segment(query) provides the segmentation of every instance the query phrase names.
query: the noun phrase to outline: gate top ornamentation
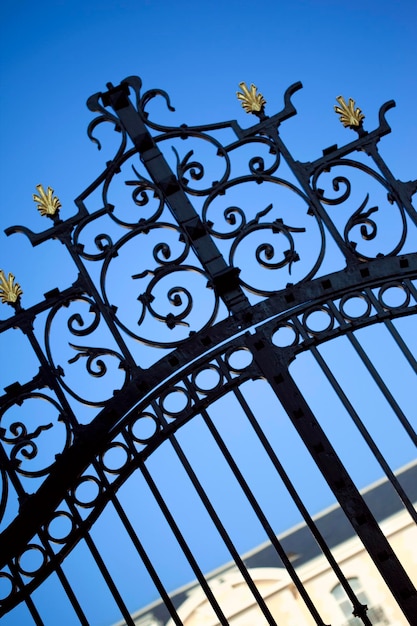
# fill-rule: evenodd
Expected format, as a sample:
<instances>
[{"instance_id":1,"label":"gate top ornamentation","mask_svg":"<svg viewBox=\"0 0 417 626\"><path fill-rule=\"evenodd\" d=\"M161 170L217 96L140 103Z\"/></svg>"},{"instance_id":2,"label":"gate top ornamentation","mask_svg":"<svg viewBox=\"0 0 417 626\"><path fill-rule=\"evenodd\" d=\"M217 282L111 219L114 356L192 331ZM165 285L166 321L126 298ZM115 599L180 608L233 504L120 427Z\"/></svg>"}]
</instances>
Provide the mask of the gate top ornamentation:
<instances>
[{"instance_id":1,"label":"gate top ornamentation","mask_svg":"<svg viewBox=\"0 0 417 626\"><path fill-rule=\"evenodd\" d=\"M411 204L417 181L401 182L395 178L378 152L377 143L391 130L385 116L395 103L389 100L379 111L379 127L369 132L363 128L364 115L351 98L348 103L339 95L335 109L343 125L357 132L357 137L342 147L330 146L313 162L295 160L280 135L280 125L297 113L291 98L303 86L298 82L286 89L283 109L270 117L265 113L266 101L254 85L241 84L237 96L245 110L259 118L255 124L244 129L234 120L200 126L170 126L155 122L146 109L155 98L163 98L169 111L173 111L168 94L158 88L141 93L142 83L134 76L88 98L87 107L98 116L88 126L88 137L101 148L96 130L109 123L121 135L118 150L95 181L75 200L77 212L66 219L52 188L39 185L33 198L41 215L53 223L37 234L23 226L9 227L5 234L23 233L34 247L54 238L66 247L77 269L77 279L63 291L55 289L45 294L42 301L26 309L22 305L23 288L11 274L0 271L0 299L14 309L14 315L0 323L0 333L18 328L27 338L39 363L39 372L28 381L9 385L0 398L1 494L0 511L4 529L0 537L1 577L10 583L10 592L1 604L4 613L38 586L79 540L88 521L71 517L72 530L57 551L48 524L60 513L63 500L79 507L77 488L86 469L99 458L103 472L104 455L116 435L124 431L132 446L142 445L135 463L147 458L182 422L162 425L155 419L153 436L141 438L134 435L132 424L145 400L160 392L194 361L213 354L227 341L231 347L249 329L257 328L261 343L281 326L294 328L295 340L279 357L289 363L298 352L355 328L415 312L416 293L411 280L417 276L416 230L417 213ZM384 280L406 293L402 307L391 307L384 301L384 287L376 299L365 291L382 285ZM19 563L28 547L41 553L42 566L27 574ZM19 415L42 399L52 416L35 422ZM366 302L366 314L350 317L343 308L353 292ZM329 326L319 332L308 326L308 314L315 309L329 313ZM411 438L416 434L404 416L401 421ZM329 266L328 247L336 261L336 267ZM208 155L214 158L209 168L202 160ZM259 356L259 371L268 366ZM63 327L71 340L62 341ZM363 194L363 180L371 189ZM247 160L247 149L256 150ZM37 490L32 494L31 479Z\"/></svg>"}]
</instances>

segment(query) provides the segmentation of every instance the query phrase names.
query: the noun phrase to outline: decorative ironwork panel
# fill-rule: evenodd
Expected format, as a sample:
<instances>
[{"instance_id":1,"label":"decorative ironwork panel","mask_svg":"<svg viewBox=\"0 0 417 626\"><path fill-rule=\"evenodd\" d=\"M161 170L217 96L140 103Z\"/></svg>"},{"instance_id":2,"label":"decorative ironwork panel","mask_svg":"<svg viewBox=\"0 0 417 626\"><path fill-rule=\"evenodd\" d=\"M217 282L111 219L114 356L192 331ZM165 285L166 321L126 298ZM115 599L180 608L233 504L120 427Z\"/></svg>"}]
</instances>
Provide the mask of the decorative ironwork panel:
<instances>
[{"instance_id":1,"label":"decorative ironwork panel","mask_svg":"<svg viewBox=\"0 0 417 626\"><path fill-rule=\"evenodd\" d=\"M97 115L88 128L89 138L101 147L98 137L104 124L118 132L119 147L103 172L75 201L76 213L63 219L61 203L53 190L39 185L33 197L42 216L51 221L44 231L35 233L23 226L12 226L6 234L23 233L34 247L52 239L62 242L76 267L77 279L64 290L54 289L29 309L24 307L24 286L10 273L0 272L0 298L13 314L0 323L0 332L22 332L36 358L39 369L34 377L8 385L0 399L1 480L1 615L22 604L35 624L44 624L35 594L50 580L55 579L71 608L74 623L92 624L89 610L65 566L80 545L95 565L119 617L134 625L132 601L116 579L93 535L96 526L110 510L141 567L126 566L148 578L163 602L169 623L182 624L162 566L153 557L121 494L131 482L165 526L164 540L175 546L211 606L218 623L229 623L223 605L210 584L181 515L165 493L157 462L164 453L179 468L191 503L216 535L256 602L262 623L276 624L273 612L254 581L240 549L194 455L207 445L230 479L301 596L313 624L327 623L300 579L296 566L277 537L276 520L259 494L226 428L229 409L249 433L254 456L271 469L271 494L277 484L305 524L350 601L354 615L368 625L379 611L361 602L319 528L276 443L270 438L265 418L248 390L256 387L268 400L274 420L290 432L296 447L332 493L409 623L417 616L416 590L363 496L327 422L307 396L293 366L306 357L338 399L340 413L355 428L369 455L388 479L408 516L417 522L412 498L396 475L375 429L325 355L325 346L347 344L410 450L416 446L415 411L390 387L362 341L362 329L383 327L413 377L417 372L416 356L396 322L412 318L417 309L417 214L411 202L417 183L397 181L378 152L378 143L390 130L386 117L393 100L380 107L378 129L364 130L364 115L352 99L337 98L336 114L357 136L344 146L330 146L313 162L297 162L281 137L281 124L296 114L292 96L303 86L297 82L285 91L283 110L268 117L265 100L255 86L241 83L237 96L246 112L256 117L255 124L244 129L235 120L201 126L171 126L154 121L148 109L159 98L173 111L168 95L158 88L143 93L140 78L131 77L88 99L88 108Z\"/></svg>"}]
</instances>

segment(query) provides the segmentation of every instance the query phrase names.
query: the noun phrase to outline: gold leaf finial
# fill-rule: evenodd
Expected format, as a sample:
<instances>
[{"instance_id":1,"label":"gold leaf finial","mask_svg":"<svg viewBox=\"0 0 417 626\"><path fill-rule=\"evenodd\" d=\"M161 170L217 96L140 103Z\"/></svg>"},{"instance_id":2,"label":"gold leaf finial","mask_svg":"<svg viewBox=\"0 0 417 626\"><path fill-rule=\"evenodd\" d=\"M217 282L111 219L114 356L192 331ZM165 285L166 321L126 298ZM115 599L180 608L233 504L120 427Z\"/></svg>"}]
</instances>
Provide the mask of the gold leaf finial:
<instances>
[{"instance_id":1,"label":"gold leaf finial","mask_svg":"<svg viewBox=\"0 0 417 626\"><path fill-rule=\"evenodd\" d=\"M253 84L251 84L250 90L247 86L245 82L240 82L239 86L242 91L237 93L237 97L241 102L242 106L247 113L252 113L256 114L262 112L266 101L261 93L257 93L257 87Z\"/></svg>"},{"instance_id":2,"label":"gold leaf finial","mask_svg":"<svg viewBox=\"0 0 417 626\"><path fill-rule=\"evenodd\" d=\"M42 216L52 217L58 212L61 207L61 204L59 200L56 196L53 196L54 190L49 186L46 193L41 183L35 187L38 191L39 195L33 194L33 200L38 203L37 207L39 211Z\"/></svg>"},{"instance_id":3,"label":"gold leaf finial","mask_svg":"<svg viewBox=\"0 0 417 626\"><path fill-rule=\"evenodd\" d=\"M355 108L355 101L350 97L348 105L342 96L338 96L336 99L340 106L334 106L335 112L340 116L340 120L345 127L360 127L365 116L362 113L360 108Z\"/></svg>"},{"instance_id":4,"label":"gold leaf finial","mask_svg":"<svg viewBox=\"0 0 417 626\"><path fill-rule=\"evenodd\" d=\"M0 270L0 296L2 303L12 304L16 303L23 292L19 284L14 282L15 278L13 274L9 273L7 280L5 274L3 270Z\"/></svg>"}]
</instances>

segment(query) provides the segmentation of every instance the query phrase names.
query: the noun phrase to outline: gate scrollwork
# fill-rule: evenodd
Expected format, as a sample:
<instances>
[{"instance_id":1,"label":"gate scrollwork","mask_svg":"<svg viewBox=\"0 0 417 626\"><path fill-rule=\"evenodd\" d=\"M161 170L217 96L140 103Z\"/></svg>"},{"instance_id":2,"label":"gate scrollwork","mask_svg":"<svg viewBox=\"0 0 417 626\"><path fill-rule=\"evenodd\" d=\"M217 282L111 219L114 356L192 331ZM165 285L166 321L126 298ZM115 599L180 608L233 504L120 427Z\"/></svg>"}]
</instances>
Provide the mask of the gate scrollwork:
<instances>
[{"instance_id":1,"label":"gate scrollwork","mask_svg":"<svg viewBox=\"0 0 417 626\"><path fill-rule=\"evenodd\" d=\"M364 116L353 100L337 98L340 121L357 135L346 146L328 148L317 160L303 163L294 159L280 134L280 125L297 113L292 100L302 83L287 88L282 111L268 117L264 96L242 83L238 97L245 111L257 117L254 125L244 128L235 120L199 126L170 126L156 122L148 111L153 100L161 97L169 111L174 111L168 94L158 88L143 92L140 78L131 77L88 98L88 107L96 116L88 127L88 137L101 149L99 135L103 124L109 124L119 135L117 150L97 179L75 200L76 212L65 219L59 198L39 185L34 198L41 216L49 220L47 229L36 234L24 226L10 227L5 234L23 233L35 247L54 238L65 246L76 268L76 280L64 290L52 289L39 303L24 309L24 289L11 274L0 271L0 299L13 310L10 317L0 322L0 333L20 330L37 359L38 372L30 379L7 386L0 398L0 567L2 616L24 601L36 625L43 622L30 595L55 572L81 625L89 622L63 571L62 562L84 540L126 623L132 625L131 612L116 588L91 538L90 529L111 502L175 624L181 624L178 612L118 499L118 491L135 472L140 472L221 624L228 622L148 469L147 461L169 442L268 623L276 623L178 441L179 430L196 418L204 422L317 625L324 623L211 417L209 408L230 394L247 417L266 454L365 625L371 622L310 516L244 395L248 381L266 381L280 402L292 426L310 454L405 615L417 615L416 591L312 410L291 376L290 366L298 355L308 353L316 359L358 430L415 522L414 507L318 349L327 342L346 337L367 368L410 441L417 446L415 428L371 363L354 334L375 324L384 324L415 372L417 363L392 321L417 313L417 214L411 202L417 183L397 181L380 155L376 144L391 130L385 117L393 102L381 106L378 129L364 130Z\"/></svg>"}]
</instances>

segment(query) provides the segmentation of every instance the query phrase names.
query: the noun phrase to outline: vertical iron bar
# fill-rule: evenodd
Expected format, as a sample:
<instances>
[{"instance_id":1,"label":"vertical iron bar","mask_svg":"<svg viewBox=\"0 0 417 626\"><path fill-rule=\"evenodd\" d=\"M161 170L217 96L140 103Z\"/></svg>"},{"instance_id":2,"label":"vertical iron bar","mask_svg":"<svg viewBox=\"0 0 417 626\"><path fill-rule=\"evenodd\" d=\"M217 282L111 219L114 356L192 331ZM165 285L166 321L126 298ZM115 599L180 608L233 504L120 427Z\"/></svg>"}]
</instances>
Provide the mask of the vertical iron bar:
<instances>
[{"instance_id":1,"label":"vertical iron bar","mask_svg":"<svg viewBox=\"0 0 417 626\"><path fill-rule=\"evenodd\" d=\"M417 213L412 204L409 196L405 189L405 184L395 178L378 151L377 145L373 143L366 146L366 153L372 158L390 186L398 196L401 203L406 210L411 220L417 225ZM417 181L413 183L416 187Z\"/></svg>"},{"instance_id":2,"label":"vertical iron bar","mask_svg":"<svg viewBox=\"0 0 417 626\"><path fill-rule=\"evenodd\" d=\"M325 360L319 351L316 346L310 346L309 351L314 357L347 412L375 457L379 464L386 474L394 488L398 494L413 520L417 523L417 513L403 488L379 449L374 440L339 383L331 371ZM308 334L296 316L294 316L293 321L294 325L305 339L308 339ZM350 340L350 332L347 333ZM329 301L328 305L332 304Z\"/></svg>"},{"instance_id":3,"label":"vertical iron bar","mask_svg":"<svg viewBox=\"0 0 417 626\"><path fill-rule=\"evenodd\" d=\"M417 446L417 434L385 383L359 342L353 333L350 331L345 334L360 358L394 413L414 444ZM342 316L331 300L328 304L338 322L343 327L344 321Z\"/></svg>"},{"instance_id":4,"label":"vertical iron bar","mask_svg":"<svg viewBox=\"0 0 417 626\"><path fill-rule=\"evenodd\" d=\"M60 386L56 375L53 371L51 365L46 357L36 336L32 325L25 327L27 328L22 328L22 332L26 335L39 361L44 374L47 379L46 381L51 390L55 393L63 409L65 414L68 418L69 423L75 431L79 425L74 415L61 386Z\"/></svg>"},{"instance_id":5,"label":"vertical iron bar","mask_svg":"<svg viewBox=\"0 0 417 626\"><path fill-rule=\"evenodd\" d=\"M417 374L417 361L416 359L393 323L391 319L384 319L382 323L384 324L392 336L408 362L415 373ZM372 289L366 289L365 291L370 301L378 312L382 309L380 303L373 293ZM411 281L404 281L408 285L410 285Z\"/></svg>"},{"instance_id":6,"label":"vertical iron bar","mask_svg":"<svg viewBox=\"0 0 417 626\"><path fill-rule=\"evenodd\" d=\"M44 626L44 622L39 614L39 613L34 603L30 594L28 594L25 598L25 602L33 618L36 625L37 626Z\"/></svg>"},{"instance_id":7,"label":"vertical iron bar","mask_svg":"<svg viewBox=\"0 0 417 626\"><path fill-rule=\"evenodd\" d=\"M277 625L264 600L250 576L244 563L207 495L184 453L173 434L169 439L191 482L207 511L223 541L224 542L241 574L253 595L261 611L271 626L277 626Z\"/></svg>"},{"instance_id":8,"label":"vertical iron bar","mask_svg":"<svg viewBox=\"0 0 417 626\"><path fill-rule=\"evenodd\" d=\"M313 618L318 626L326 626L323 621L301 581L298 576L296 571L276 536L272 528L253 493L214 424L207 411L203 409L201 414L206 425L223 455L237 481L276 551L285 566L288 573L304 601Z\"/></svg>"},{"instance_id":9,"label":"vertical iron bar","mask_svg":"<svg viewBox=\"0 0 417 626\"><path fill-rule=\"evenodd\" d=\"M222 626L229 626L226 618L222 611L199 566L172 515L157 487L145 463L143 463L140 468L143 475L153 495L176 539L195 574L197 579Z\"/></svg>"},{"instance_id":10,"label":"vertical iron bar","mask_svg":"<svg viewBox=\"0 0 417 626\"><path fill-rule=\"evenodd\" d=\"M117 606L126 622L126 626L135 626L135 625L118 589L113 580L88 530L82 534L82 538L85 542L94 560L101 575L104 579L107 586ZM77 523L81 525L82 520L76 505L69 500L67 503L74 516Z\"/></svg>"},{"instance_id":11,"label":"vertical iron bar","mask_svg":"<svg viewBox=\"0 0 417 626\"><path fill-rule=\"evenodd\" d=\"M357 258L351 251L328 214L320 200L318 199L316 194L311 188L309 181L310 176L306 171L302 163L295 160L280 137L277 129L273 127L269 127L267 132L273 139L289 167L301 186L315 212L325 225L333 239L345 258L347 265L352 265L357 263Z\"/></svg>"},{"instance_id":12,"label":"vertical iron bar","mask_svg":"<svg viewBox=\"0 0 417 626\"><path fill-rule=\"evenodd\" d=\"M413 280L406 280L407 284L410 290L410 293L412 293L415 300L417 301L417 290L414 284Z\"/></svg>"},{"instance_id":13,"label":"vertical iron bar","mask_svg":"<svg viewBox=\"0 0 417 626\"><path fill-rule=\"evenodd\" d=\"M96 304L120 350L128 362L132 373L139 372L142 368L137 365L135 360L123 338L107 306L102 299L94 283L79 256L78 252L74 246L70 235L66 235L62 240L75 264L82 278L87 294L91 294L93 299Z\"/></svg>"},{"instance_id":14,"label":"vertical iron bar","mask_svg":"<svg viewBox=\"0 0 417 626\"><path fill-rule=\"evenodd\" d=\"M13 561L9 566L10 571L13 576L16 580L18 585L21 590L23 596L23 600L27 606L36 626L44 626L44 623L33 601L30 593L28 592L19 572L17 567Z\"/></svg>"},{"instance_id":15,"label":"vertical iron bar","mask_svg":"<svg viewBox=\"0 0 417 626\"><path fill-rule=\"evenodd\" d=\"M9 479L14 489L15 489L19 504L20 507L25 499L29 497L29 494L25 490L15 470L11 461L7 455L6 451L3 445L0 445L0 463L2 468L6 472Z\"/></svg>"},{"instance_id":16,"label":"vertical iron bar","mask_svg":"<svg viewBox=\"0 0 417 626\"><path fill-rule=\"evenodd\" d=\"M417 592L372 514L326 436L309 406L288 371L288 365L283 359L280 352L270 343L270 339L258 330L255 334L246 336L246 342L251 351L261 374L268 381L287 413L291 421L363 544L368 552L404 614L411 622L417 614Z\"/></svg>"},{"instance_id":17,"label":"vertical iron bar","mask_svg":"<svg viewBox=\"0 0 417 626\"><path fill-rule=\"evenodd\" d=\"M312 535L319 546L332 569L356 610L362 607L350 585L332 554L332 553L304 504L272 447L256 418L238 386L234 391L236 397L251 425L283 483L303 518Z\"/></svg>"},{"instance_id":18,"label":"vertical iron bar","mask_svg":"<svg viewBox=\"0 0 417 626\"><path fill-rule=\"evenodd\" d=\"M169 612L172 619L177 626L182 626L182 622L179 617L177 612L165 588L144 548L130 522L116 495L112 495L111 501L121 520L133 544L144 564L160 596Z\"/></svg>"},{"instance_id":19,"label":"vertical iron bar","mask_svg":"<svg viewBox=\"0 0 417 626\"><path fill-rule=\"evenodd\" d=\"M66 593L71 604L82 626L90 626L89 622L70 584L60 565L58 565L55 570L63 588Z\"/></svg>"},{"instance_id":20,"label":"vertical iron bar","mask_svg":"<svg viewBox=\"0 0 417 626\"><path fill-rule=\"evenodd\" d=\"M106 490L110 495L109 500L113 505L128 535L147 570L157 590L165 604L174 622L178 626L182 626L182 623L172 602L148 555L124 510L115 492L112 484L108 480L104 472L96 461L94 467L98 475L105 486Z\"/></svg>"},{"instance_id":21,"label":"vertical iron bar","mask_svg":"<svg viewBox=\"0 0 417 626\"><path fill-rule=\"evenodd\" d=\"M89 623L69 582L59 562L54 566L54 570L57 575L60 582L82 626L89 626ZM47 553L52 562L55 558L55 554L50 544L50 540L48 538L44 529L41 529L38 534Z\"/></svg>"},{"instance_id":22,"label":"vertical iron bar","mask_svg":"<svg viewBox=\"0 0 417 626\"><path fill-rule=\"evenodd\" d=\"M97 565L99 570L105 581L107 586L113 597L125 621L127 626L135 626L134 622L129 611L124 602L119 591L112 578L96 546L91 537L89 532L86 532L83 537Z\"/></svg>"}]
</instances>

